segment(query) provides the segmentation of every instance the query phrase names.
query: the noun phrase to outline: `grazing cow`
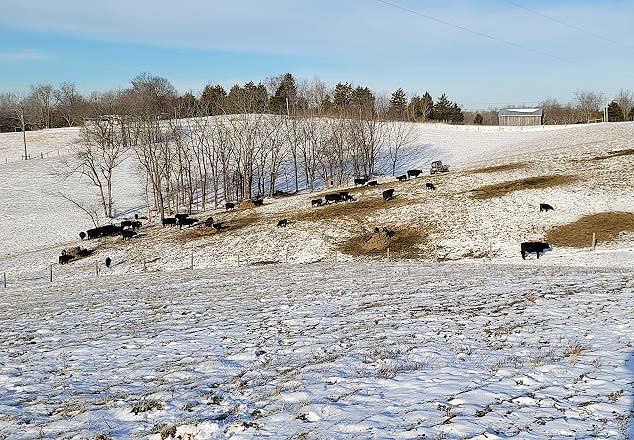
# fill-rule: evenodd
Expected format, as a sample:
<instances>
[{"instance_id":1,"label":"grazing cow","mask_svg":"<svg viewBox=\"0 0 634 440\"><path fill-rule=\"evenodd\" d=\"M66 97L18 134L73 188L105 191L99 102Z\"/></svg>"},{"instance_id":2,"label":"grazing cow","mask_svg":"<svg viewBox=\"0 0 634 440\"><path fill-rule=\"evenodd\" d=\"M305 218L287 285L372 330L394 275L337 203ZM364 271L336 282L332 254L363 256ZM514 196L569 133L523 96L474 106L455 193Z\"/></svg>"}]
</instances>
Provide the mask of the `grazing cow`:
<instances>
[{"instance_id":1,"label":"grazing cow","mask_svg":"<svg viewBox=\"0 0 634 440\"><path fill-rule=\"evenodd\" d=\"M98 236L98 232L97 228L93 228L95 229L90 229L86 231L87 237L89 239L97 238Z\"/></svg>"},{"instance_id":2,"label":"grazing cow","mask_svg":"<svg viewBox=\"0 0 634 440\"><path fill-rule=\"evenodd\" d=\"M182 218L179 223L179 227L181 230L183 226L190 226L190 227L197 223L199 221L195 218Z\"/></svg>"},{"instance_id":3,"label":"grazing cow","mask_svg":"<svg viewBox=\"0 0 634 440\"><path fill-rule=\"evenodd\" d=\"M185 219L189 217L189 214L176 214L174 217L176 218L178 223L182 222Z\"/></svg>"},{"instance_id":4,"label":"grazing cow","mask_svg":"<svg viewBox=\"0 0 634 440\"><path fill-rule=\"evenodd\" d=\"M112 261L110 257L107 257L105 260L105 264L107 268L111 268L110 267Z\"/></svg>"},{"instance_id":5,"label":"grazing cow","mask_svg":"<svg viewBox=\"0 0 634 440\"><path fill-rule=\"evenodd\" d=\"M417 178L422 172L422 170L416 169L411 169L413 170L408 170L407 173L408 178L411 177Z\"/></svg>"},{"instance_id":6,"label":"grazing cow","mask_svg":"<svg viewBox=\"0 0 634 440\"><path fill-rule=\"evenodd\" d=\"M138 229L142 226L142 222L140 221L132 221L131 226L133 231L134 230Z\"/></svg>"},{"instance_id":7,"label":"grazing cow","mask_svg":"<svg viewBox=\"0 0 634 440\"><path fill-rule=\"evenodd\" d=\"M351 201L354 199L350 195L348 191L340 191L339 194L342 201Z\"/></svg>"},{"instance_id":8,"label":"grazing cow","mask_svg":"<svg viewBox=\"0 0 634 440\"><path fill-rule=\"evenodd\" d=\"M82 232L79 233L80 239L83 240L86 238L86 233L82 231Z\"/></svg>"},{"instance_id":9,"label":"grazing cow","mask_svg":"<svg viewBox=\"0 0 634 440\"><path fill-rule=\"evenodd\" d=\"M551 250L551 246L547 243L539 242L522 242L521 245L521 254L523 259L526 259L526 255L532 253L536 253L539 260L540 253L543 254L547 250Z\"/></svg>"},{"instance_id":10,"label":"grazing cow","mask_svg":"<svg viewBox=\"0 0 634 440\"><path fill-rule=\"evenodd\" d=\"M228 202L226 203L225 204L225 210L227 211L235 209L236 204L232 202Z\"/></svg>"},{"instance_id":11,"label":"grazing cow","mask_svg":"<svg viewBox=\"0 0 634 440\"><path fill-rule=\"evenodd\" d=\"M333 202L337 203L342 200L340 194L327 194L324 196L327 204L331 202Z\"/></svg>"},{"instance_id":12,"label":"grazing cow","mask_svg":"<svg viewBox=\"0 0 634 440\"><path fill-rule=\"evenodd\" d=\"M394 237L395 233L394 231L387 228L388 227L383 227L382 230L388 238Z\"/></svg>"},{"instance_id":13,"label":"grazing cow","mask_svg":"<svg viewBox=\"0 0 634 440\"><path fill-rule=\"evenodd\" d=\"M321 206L323 202L323 201L320 197L319 199L315 199L311 200L311 206Z\"/></svg>"},{"instance_id":14,"label":"grazing cow","mask_svg":"<svg viewBox=\"0 0 634 440\"><path fill-rule=\"evenodd\" d=\"M214 221L213 217L209 217L204 221L204 225L207 227L213 227Z\"/></svg>"},{"instance_id":15,"label":"grazing cow","mask_svg":"<svg viewBox=\"0 0 634 440\"><path fill-rule=\"evenodd\" d=\"M224 227L222 223L223 222L217 222L219 223L215 223L212 225L215 230L220 231L225 228Z\"/></svg>"},{"instance_id":16,"label":"grazing cow","mask_svg":"<svg viewBox=\"0 0 634 440\"><path fill-rule=\"evenodd\" d=\"M162 225L164 228L167 224L168 225L171 227L176 225L177 223L177 219L173 217L167 217L163 219L162 220Z\"/></svg>"},{"instance_id":17,"label":"grazing cow","mask_svg":"<svg viewBox=\"0 0 634 440\"><path fill-rule=\"evenodd\" d=\"M540 203L539 207L540 211L541 212L554 210L554 209L551 205L544 203Z\"/></svg>"},{"instance_id":18,"label":"grazing cow","mask_svg":"<svg viewBox=\"0 0 634 440\"><path fill-rule=\"evenodd\" d=\"M288 223L288 221L287 219L283 219L278 221L277 225L278 229L280 227L286 227Z\"/></svg>"},{"instance_id":19,"label":"grazing cow","mask_svg":"<svg viewBox=\"0 0 634 440\"><path fill-rule=\"evenodd\" d=\"M66 264L72 260L73 258L73 256L71 255L67 255L64 251L61 256L60 254L58 261L59 261L59 264Z\"/></svg>"},{"instance_id":20,"label":"grazing cow","mask_svg":"<svg viewBox=\"0 0 634 440\"><path fill-rule=\"evenodd\" d=\"M427 182L426 185L426 189L433 190L437 189L436 188L433 183L431 183Z\"/></svg>"},{"instance_id":21,"label":"grazing cow","mask_svg":"<svg viewBox=\"0 0 634 440\"><path fill-rule=\"evenodd\" d=\"M263 198L261 198L253 200L254 206L263 206L264 200Z\"/></svg>"},{"instance_id":22,"label":"grazing cow","mask_svg":"<svg viewBox=\"0 0 634 440\"><path fill-rule=\"evenodd\" d=\"M383 191L383 193L382 194L384 202L386 202L393 199L394 197L394 189L390 189Z\"/></svg>"},{"instance_id":23,"label":"grazing cow","mask_svg":"<svg viewBox=\"0 0 634 440\"><path fill-rule=\"evenodd\" d=\"M366 178L354 178L354 184L355 186L360 185L364 185L367 183L368 179Z\"/></svg>"},{"instance_id":24,"label":"grazing cow","mask_svg":"<svg viewBox=\"0 0 634 440\"><path fill-rule=\"evenodd\" d=\"M137 235L137 233L132 230L126 229L125 229L121 231L122 237L124 241L127 239L129 240L133 238L133 237Z\"/></svg>"},{"instance_id":25,"label":"grazing cow","mask_svg":"<svg viewBox=\"0 0 634 440\"><path fill-rule=\"evenodd\" d=\"M400 175L402 176L397 176L397 180L400 182L406 181L407 179L407 175Z\"/></svg>"},{"instance_id":26,"label":"grazing cow","mask_svg":"<svg viewBox=\"0 0 634 440\"><path fill-rule=\"evenodd\" d=\"M370 187L375 186L379 185L377 184L379 183L375 180L371 180L373 181L368 181L366 185Z\"/></svg>"},{"instance_id":27,"label":"grazing cow","mask_svg":"<svg viewBox=\"0 0 634 440\"><path fill-rule=\"evenodd\" d=\"M125 220L120 223L121 228L131 227L132 225L132 221L128 220Z\"/></svg>"}]
</instances>

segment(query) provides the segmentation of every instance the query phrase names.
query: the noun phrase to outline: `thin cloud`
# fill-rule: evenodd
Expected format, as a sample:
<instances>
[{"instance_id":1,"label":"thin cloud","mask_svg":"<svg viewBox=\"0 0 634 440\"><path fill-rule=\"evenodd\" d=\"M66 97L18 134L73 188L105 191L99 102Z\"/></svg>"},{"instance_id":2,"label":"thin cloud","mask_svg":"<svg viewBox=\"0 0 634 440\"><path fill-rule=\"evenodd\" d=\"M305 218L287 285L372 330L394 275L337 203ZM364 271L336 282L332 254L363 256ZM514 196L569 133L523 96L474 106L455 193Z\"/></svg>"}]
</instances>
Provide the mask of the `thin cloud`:
<instances>
[{"instance_id":1,"label":"thin cloud","mask_svg":"<svg viewBox=\"0 0 634 440\"><path fill-rule=\"evenodd\" d=\"M50 54L48 54L34 50L28 49L23 49L21 50L5 52L0 52L0 61L39 61L46 60L51 58Z\"/></svg>"}]
</instances>

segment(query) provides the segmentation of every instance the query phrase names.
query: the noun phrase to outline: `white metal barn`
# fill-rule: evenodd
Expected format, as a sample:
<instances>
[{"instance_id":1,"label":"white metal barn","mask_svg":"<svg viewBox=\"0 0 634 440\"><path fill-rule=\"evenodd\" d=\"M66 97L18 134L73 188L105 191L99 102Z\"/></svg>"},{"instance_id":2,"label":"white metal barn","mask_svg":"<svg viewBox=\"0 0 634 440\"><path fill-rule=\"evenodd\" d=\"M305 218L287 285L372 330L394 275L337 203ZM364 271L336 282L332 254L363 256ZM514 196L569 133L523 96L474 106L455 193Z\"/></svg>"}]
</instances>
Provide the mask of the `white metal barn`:
<instances>
[{"instance_id":1,"label":"white metal barn","mask_svg":"<svg viewBox=\"0 0 634 440\"><path fill-rule=\"evenodd\" d=\"M544 119L544 114L543 109L533 108L522 108L518 109L504 109L499 112L499 126L530 126L543 125Z\"/></svg>"}]
</instances>

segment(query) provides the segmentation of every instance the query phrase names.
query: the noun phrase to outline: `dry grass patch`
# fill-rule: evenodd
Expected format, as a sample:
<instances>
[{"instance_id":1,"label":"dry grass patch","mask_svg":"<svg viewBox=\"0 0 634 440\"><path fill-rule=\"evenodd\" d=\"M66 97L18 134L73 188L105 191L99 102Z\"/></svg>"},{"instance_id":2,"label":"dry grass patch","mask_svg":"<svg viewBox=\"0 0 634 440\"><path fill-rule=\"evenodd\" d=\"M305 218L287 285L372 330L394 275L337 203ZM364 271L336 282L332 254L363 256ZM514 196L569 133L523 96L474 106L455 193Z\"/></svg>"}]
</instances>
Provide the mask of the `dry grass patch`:
<instances>
[{"instance_id":1,"label":"dry grass patch","mask_svg":"<svg viewBox=\"0 0 634 440\"><path fill-rule=\"evenodd\" d=\"M364 217L375 213L380 210L386 210L397 207L406 205L410 202L404 198L397 195L395 199L385 202L380 198L364 198L360 200L352 202L341 202L319 207L309 208L289 218L289 220L298 221L313 221L328 220L342 218L351 218L360 220Z\"/></svg>"},{"instance_id":2,"label":"dry grass patch","mask_svg":"<svg viewBox=\"0 0 634 440\"><path fill-rule=\"evenodd\" d=\"M545 239L548 243L560 246L567 247L583 248L592 246L592 234L596 233L597 242L609 242L617 239L619 235L625 232L634 232L634 213L624 212L608 212L584 216L572 223L552 228L547 234Z\"/></svg>"},{"instance_id":3,"label":"dry grass patch","mask_svg":"<svg viewBox=\"0 0 634 440\"><path fill-rule=\"evenodd\" d=\"M634 149L624 149L626 150L613 151L601 156L596 156L588 160L593 160L595 161L608 159L610 158L623 156L634 155Z\"/></svg>"},{"instance_id":4,"label":"dry grass patch","mask_svg":"<svg viewBox=\"0 0 634 440\"><path fill-rule=\"evenodd\" d=\"M215 222L222 223L222 230L218 231L212 227L207 227L201 224L191 228L185 228L172 235L179 241L184 242L197 239L242 229L263 221L264 217L256 214L241 217L237 217L229 219L228 217L218 218L214 218Z\"/></svg>"},{"instance_id":5,"label":"dry grass patch","mask_svg":"<svg viewBox=\"0 0 634 440\"><path fill-rule=\"evenodd\" d=\"M428 232L422 229L411 229L394 229L395 234L392 238L381 243L376 243L372 246L364 246L371 240L374 235L372 231L353 236L338 246L338 250L348 255L355 256L371 256L386 255L388 246L390 250L390 255L399 258L416 258L421 256L421 250L416 246L427 242L428 238Z\"/></svg>"},{"instance_id":6,"label":"dry grass patch","mask_svg":"<svg viewBox=\"0 0 634 440\"><path fill-rule=\"evenodd\" d=\"M472 198L477 199L487 199L501 197L512 192L522 190L547 188L569 184L579 179L575 176L563 175L554 175L550 176L537 176L494 184L483 186L473 191Z\"/></svg>"},{"instance_id":7,"label":"dry grass patch","mask_svg":"<svg viewBox=\"0 0 634 440\"><path fill-rule=\"evenodd\" d=\"M528 164L525 162L519 162L515 163L511 163L502 165L492 166L470 170L465 173L469 174L474 174L487 173L507 171L522 169L526 168Z\"/></svg>"}]
</instances>

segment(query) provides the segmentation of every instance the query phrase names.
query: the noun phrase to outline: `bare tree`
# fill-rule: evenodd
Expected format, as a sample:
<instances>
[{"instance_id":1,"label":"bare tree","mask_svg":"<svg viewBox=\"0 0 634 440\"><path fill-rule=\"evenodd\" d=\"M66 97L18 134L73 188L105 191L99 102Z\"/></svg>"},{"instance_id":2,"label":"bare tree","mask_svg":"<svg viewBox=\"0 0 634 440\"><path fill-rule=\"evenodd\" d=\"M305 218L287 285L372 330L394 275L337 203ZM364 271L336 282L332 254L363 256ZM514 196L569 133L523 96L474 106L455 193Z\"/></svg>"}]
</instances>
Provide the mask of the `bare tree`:
<instances>
[{"instance_id":1,"label":"bare tree","mask_svg":"<svg viewBox=\"0 0 634 440\"><path fill-rule=\"evenodd\" d=\"M48 84L40 84L31 87L31 93L29 97L30 100L37 116L39 127L48 129L51 128L51 117L54 100L54 90L52 85Z\"/></svg>"},{"instance_id":2,"label":"bare tree","mask_svg":"<svg viewBox=\"0 0 634 440\"><path fill-rule=\"evenodd\" d=\"M402 153L412 144L415 139L414 123L396 122L386 125L386 140L388 144L387 151L387 156L389 159L392 175L395 176L397 167L408 157Z\"/></svg>"},{"instance_id":3,"label":"bare tree","mask_svg":"<svg viewBox=\"0 0 634 440\"><path fill-rule=\"evenodd\" d=\"M634 94L630 91L625 89L621 89L614 100L618 104L622 111L625 121L630 120L634 116L633 112L634 106Z\"/></svg>"},{"instance_id":4,"label":"bare tree","mask_svg":"<svg viewBox=\"0 0 634 440\"><path fill-rule=\"evenodd\" d=\"M588 123L597 116L604 101L604 96L602 93L588 90L579 90L575 92L575 98L577 103L577 107L585 120Z\"/></svg>"},{"instance_id":5,"label":"bare tree","mask_svg":"<svg viewBox=\"0 0 634 440\"><path fill-rule=\"evenodd\" d=\"M68 127L74 126L80 123L83 115L83 109L85 101L76 89L74 84L70 83L62 83L59 88L54 91L55 100L56 100L55 108Z\"/></svg>"}]
</instances>

